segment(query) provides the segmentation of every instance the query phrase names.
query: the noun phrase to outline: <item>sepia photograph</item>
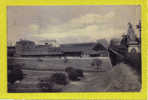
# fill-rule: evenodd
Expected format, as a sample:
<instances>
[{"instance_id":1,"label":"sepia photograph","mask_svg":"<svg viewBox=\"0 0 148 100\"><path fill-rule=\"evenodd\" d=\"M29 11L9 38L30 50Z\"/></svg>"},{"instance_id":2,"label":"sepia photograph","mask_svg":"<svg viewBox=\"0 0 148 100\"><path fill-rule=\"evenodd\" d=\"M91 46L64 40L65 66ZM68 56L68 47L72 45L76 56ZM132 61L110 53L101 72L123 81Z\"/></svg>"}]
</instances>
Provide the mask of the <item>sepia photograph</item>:
<instances>
[{"instance_id":1,"label":"sepia photograph","mask_svg":"<svg viewBox=\"0 0 148 100\"><path fill-rule=\"evenodd\" d=\"M8 93L31 93L44 92L48 93L55 92L121 92L140 92L142 83L142 79L141 70L142 68L141 61L141 5L82 5L60 6L57 5L53 6L8 6L7 9L7 90Z\"/></svg>"}]
</instances>

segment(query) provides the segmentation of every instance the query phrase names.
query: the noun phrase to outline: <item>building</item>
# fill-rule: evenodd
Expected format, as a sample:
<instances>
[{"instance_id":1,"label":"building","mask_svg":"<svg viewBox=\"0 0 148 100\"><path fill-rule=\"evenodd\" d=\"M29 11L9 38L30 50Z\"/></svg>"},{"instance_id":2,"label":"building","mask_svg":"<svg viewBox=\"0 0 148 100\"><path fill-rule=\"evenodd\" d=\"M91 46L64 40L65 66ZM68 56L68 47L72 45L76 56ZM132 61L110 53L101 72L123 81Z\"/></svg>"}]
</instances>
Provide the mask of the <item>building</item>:
<instances>
[{"instance_id":1,"label":"building","mask_svg":"<svg viewBox=\"0 0 148 100\"><path fill-rule=\"evenodd\" d=\"M138 34L136 34L133 28L132 24L129 23L129 25L127 35L127 40L128 52L131 53L140 53L141 52L141 48L140 35L139 38L137 36ZM141 27L138 27L139 31L139 35L140 33L141 35ZM142 25L137 25L140 26ZM139 24L141 24L140 22Z\"/></svg>"},{"instance_id":2,"label":"building","mask_svg":"<svg viewBox=\"0 0 148 100\"><path fill-rule=\"evenodd\" d=\"M53 47L51 44L47 43L43 44L45 45L36 45L35 42L27 40L21 40L17 42L16 43L16 56L26 56L24 57L31 56L54 56L61 55L61 53L58 47Z\"/></svg>"},{"instance_id":3,"label":"building","mask_svg":"<svg viewBox=\"0 0 148 100\"><path fill-rule=\"evenodd\" d=\"M135 41L132 41L128 43L128 52L133 54L138 53L142 52L141 51L140 47L141 49L141 47L139 43Z\"/></svg>"},{"instance_id":4,"label":"building","mask_svg":"<svg viewBox=\"0 0 148 100\"><path fill-rule=\"evenodd\" d=\"M81 56L79 57L88 56L94 57L97 56L107 56L108 54L107 50L100 44L94 43L79 43L75 44L65 44L61 45L60 50L61 48L61 50L64 54L66 56ZM97 51L93 49L97 46L96 45L100 47L99 50L98 49Z\"/></svg>"},{"instance_id":5,"label":"building","mask_svg":"<svg viewBox=\"0 0 148 100\"><path fill-rule=\"evenodd\" d=\"M107 56L108 54L107 50L105 49L104 48L101 44L98 45L98 43L85 43L69 44L63 44L57 47L58 46L54 46L49 43L45 43L44 45L36 45L35 42L27 40L21 40L17 42L16 43L16 56L31 57L29 56L33 57L48 56L60 56L58 57L65 56L77 56L81 57L85 56L89 56L93 57L98 56ZM99 45L99 50L95 51L94 48L97 44L98 47Z\"/></svg>"}]
</instances>

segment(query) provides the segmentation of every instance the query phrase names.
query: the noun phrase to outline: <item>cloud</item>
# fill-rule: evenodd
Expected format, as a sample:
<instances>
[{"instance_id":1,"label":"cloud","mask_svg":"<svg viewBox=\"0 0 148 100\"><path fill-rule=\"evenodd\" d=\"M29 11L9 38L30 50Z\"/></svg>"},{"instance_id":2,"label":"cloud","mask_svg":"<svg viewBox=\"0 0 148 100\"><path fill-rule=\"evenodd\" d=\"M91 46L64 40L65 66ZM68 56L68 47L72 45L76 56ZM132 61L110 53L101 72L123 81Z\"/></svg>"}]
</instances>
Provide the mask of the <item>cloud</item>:
<instances>
[{"instance_id":1,"label":"cloud","mask_svg":"<svg viewBox=\"0 0 148 100\"><path fill-rule=\"evenodd\" d=\"M140 16L139 14L140 10L135 10L136 6L128 7L130 6L114 6L112 7L108 6L88 7L84 7L84 6L79 8L74 6L74 7L43 7L21 7L22 9L15 7L15 9L9 9L8 16L8 38L11 42L11 40L16 40L23 39L32 40L38 42L45 40L56 40L60 42L58 43L89 42L93 42L99 39L105 38L109 41L112 38L118 38L127 31L127 23L130 22L137 22L137 18L138 20ZM18 13L14 15L14 14L17 10Z\"/></svg>"},{"instance_id":2,"label":"cloud","mask_svg":"<svg viewBox=\"0 0 148 100\"><path fill-rule=\"evenodd\" d=\"M107 40L111 40L109 39L115 37L120 37L122 32L125 30L117 29L112 25L110 25L111 22L115 15L115 13L114 12L110 12L105 15L94 14L92 13L88 14L75 18L72 19L62 24L56 25L47 25L49 26L45 29L40 31L42 33L38 34L30 34L32 38L33 37L36 38L53 40L54 39L58 40L60 42L64 43L81 42L93 42L99 39L106 38ZM36 28L34 25L32 28ZM114 27L111 27L112 26Z\"/></svg>"},{"instance_id":3,"label":"cloud","mask_svg":"<svg viewBox=\"0 0 148 100\"><path fill-rule=\"evenodd\" d=\"M79 18L72 19L70 22L72 24L88 25L97 24L103 23L108 21L112 18L114 17L115 13L113 12L111 12L105 15L102 15L91 13L84 16L82 16Z\"/></svg>"},{"instance_id":4,"label":"cloud","mask_svg":"<svg viewBox=\"0 0 148 100\"><path fill-rule=\"evenodd\" d=\"M39 25L37 24L31 24L29 27L30 30L34 32L37 32L39 29Z\"/></svg>"}]
</instances>

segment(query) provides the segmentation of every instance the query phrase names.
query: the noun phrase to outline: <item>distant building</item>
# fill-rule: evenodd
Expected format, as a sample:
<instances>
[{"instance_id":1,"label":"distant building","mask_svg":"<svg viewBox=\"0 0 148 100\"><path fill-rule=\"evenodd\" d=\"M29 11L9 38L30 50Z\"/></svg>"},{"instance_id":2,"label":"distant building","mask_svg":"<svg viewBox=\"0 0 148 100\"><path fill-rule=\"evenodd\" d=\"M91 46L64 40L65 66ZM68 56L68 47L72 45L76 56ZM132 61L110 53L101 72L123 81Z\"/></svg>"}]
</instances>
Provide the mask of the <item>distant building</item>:
<instances>
[{"instance_id":1,"label":"distant building","mask_svg":"<svg viewBox=\"0 0 148 100\"><path fill-rule=\"evenodd\" d=\"M35 42L27 40L21 40L17 42L16 41L16 45L15 49L16 51L16 56L22 56L27 57L32 56L36 57L37 56L81 56L79 57L85 56L89 56L93 57L98 56L107 56L108 54L107 50L105 49L104 48L100 43L99 45L96 43L85 43L69 44L63 44L57 47L58 46L54 46L48 43L46 43L43 45L36 45ZM100 50L96 51L93 49L96 45L99 46L99 49Z\"/></svg>"},{"instance_id":2,"label":"distant building","mask_svg":"<svg viewBox=\"0 0 148 100\"><path fill-rule=\"evenodd\" d=\"M67 44L61 45L60 50L61 48L61 51L65 54L63 55L70 56L92 56L90 57L99 56L107 56L107 54L108 54L106 49L103 49L105 48L101 45L98 46L100 47L99 50L95 51L97 50L94 50L94 47L98 44L96 43L79 43L77 44Z\"/></svg>"},{"instance_id":3,"label":"distant building","mask_svg":"<svg viewBox=\"0 0 148 100\"><path fill-rule=\"evenodd\" d=\"M19 40L21 41L17 41L16 44L16 55L19 56L24 55L24 53L28 50L36 48L35 47L35 43L33 41L25 40Z\"/></svg>"},{"instance_id":4,"label":"distant building","mask_svg":"<svg viewBox=\"0 0 148 100\"><path fill-rule=\"evenodd\" d=\"M16 55L19 56L55 56L59 54L61 54L61 51L60 53L59 48L55 47L54 47L51 45L47 43L46 43L43 45L36 45L35 42L27 40L21 40L17 42L16 43Z\"/></svg>"}]
</instances>

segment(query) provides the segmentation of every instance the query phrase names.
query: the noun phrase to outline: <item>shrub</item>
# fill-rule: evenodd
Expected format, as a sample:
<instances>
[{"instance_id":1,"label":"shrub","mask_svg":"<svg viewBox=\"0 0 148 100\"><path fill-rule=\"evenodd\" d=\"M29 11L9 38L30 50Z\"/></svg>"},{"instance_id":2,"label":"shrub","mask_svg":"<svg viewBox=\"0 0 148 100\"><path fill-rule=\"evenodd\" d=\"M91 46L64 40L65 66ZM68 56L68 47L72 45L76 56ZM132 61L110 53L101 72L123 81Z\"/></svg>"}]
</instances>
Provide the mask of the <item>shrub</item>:
<instances>
[{"instance_id":1,"label":"shrub","mask_svg":"<svg viewBox=\"0 0 148 100\"><path fill-rule=\"evenodd\" d=\"M8 82L12 84L13 84L17 81L19 80L20 82L24 77L24 75L22 69L21 70L22 65L15 63L16 62L12 59L13 60L8 59Z\"/></svg>"},{"instance_id":2,"label":"shrub","mask_svg":"<svg viewBox=\"0 0 148 100\"><path fill-rule=\"evenodd\" d=\"M65 74L63 73L55 73L50 76L52 77L41 79L38 84L38 85L41 90L41 91L46 92L60 92L62 90L62 86L58 86L61 85L67 85L68 84L68 80Z\"/></svg>"},{"instance_id":3,"label":"shrub","mask_svg":"<svg viewBox=\"0 0 148 100\"><path fill-rule=\"evenodd\" d=\"M48 78L44 78L46 79L41 79L38 84L38 85L41 90L41 91L46 92L56 92L55 88L54 90L54 85L55 83Z\"/></svg>"},{"instance_id":4,"label":"shrub","mask_svg":"<svg viewBox=\"0 0 148 100\"><path fill-rule=\"evenodd\" d=\"M77 74L78 72L78 77L84 77L83 70L81 69L76 69Z\"/></svg>"},{"instance_id":5,"label":"shrub","mask_svg":"<svg viewBox=\"0 0 148 100\"><path fill-rule=\"evenodd\" d=\"M9 72L8 75L8 82L11 82L9 83L14 84L17 80L21 81L24 77L22 70L18 69L15 69L15 68Z\"/></svg>"},{"instance_id":6,"label":"shrub","mask_svg":"<svg viewBox=\"0 0 148 100\"><path fill-rule=\"evenodd\" d=\"M67 76L63 73L54 73L50 78L50 80L56 83L57 84L65 85L69 83L68 82Z\"/></svg>"},{"instance_id":7,"label":"shrub","mask_svg":"<svg viewBox=\"0 0 148 100\"><path fill-rule=\"evenodd\" d=\"M79 77L83 77L84 75L83 74L83 70L79 69L76 69L72 67L67 67L65 70L65 72L67 72L69 79L73 81L79 81L80 80Z\"/></svg>"},{"instance_id":8,"label":"shrub","mask_svg":"<svg viewBox=\"0 0 148 100\"><path fill-rule=\"evenodd\" d=\"M81 79L78 79L78 74L75 69L71 67L68 67L64 70L67 72L69 79L73 81L77 81Z\"/></svg>"}]
</instances>

